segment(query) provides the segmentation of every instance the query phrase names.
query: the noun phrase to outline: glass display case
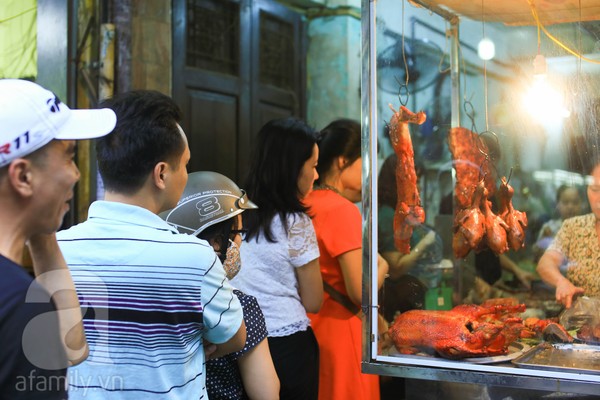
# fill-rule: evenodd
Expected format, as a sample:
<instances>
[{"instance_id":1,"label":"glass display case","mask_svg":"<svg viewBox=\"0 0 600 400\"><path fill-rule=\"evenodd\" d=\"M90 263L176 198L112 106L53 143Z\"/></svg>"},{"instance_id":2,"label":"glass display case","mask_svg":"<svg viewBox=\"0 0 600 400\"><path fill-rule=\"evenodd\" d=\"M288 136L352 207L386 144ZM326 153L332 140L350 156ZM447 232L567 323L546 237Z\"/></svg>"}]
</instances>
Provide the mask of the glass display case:
<instances>
[{"instance_id":1,"label":"glass display case","mask_svg":"<svg viewBox=\"0 0 600 400\"><path fill-rule=\"evenodd\" d=\"M585 279L573 272L584 267L567 258L555 237L565 218L595 214L588 193L599 185L590 174L600 152L598 134L600 67L600 2L590 0L558 2L418 0L362 0L363 250L363 371L383 376L594 395L600 392L600 338L584 332L600 328L600 310L593 305L597 290L592 282L583 296L575 296L569 312L555 297L555 285L537 267L548 248L566 259L564 265L555 267L567 279L596 280L597 271ZM384 282L376 281L382 257L390 268ZM573 193L569 201L560 198L567 188Z\"/></svg>"}]
</instances>

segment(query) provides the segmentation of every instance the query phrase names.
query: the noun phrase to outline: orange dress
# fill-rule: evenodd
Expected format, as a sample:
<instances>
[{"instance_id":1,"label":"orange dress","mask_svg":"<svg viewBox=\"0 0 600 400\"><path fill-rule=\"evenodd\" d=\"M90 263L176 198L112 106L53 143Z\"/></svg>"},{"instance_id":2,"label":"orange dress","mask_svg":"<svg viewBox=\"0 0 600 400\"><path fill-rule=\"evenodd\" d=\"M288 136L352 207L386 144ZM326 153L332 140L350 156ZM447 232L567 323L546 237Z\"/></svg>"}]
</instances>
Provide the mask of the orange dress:
<instances>
[{"instance_id":1,"label":"orange dress","mask_svg":"<svg viewBox=\"0 0 600 400\"><path fill-rule=\"evenodd\" d=\"M365 374L361 373L362 351L362 328L361 319L352 313L325 293L323 305L318 314L308 314L319 345L320 355L319 400L379 400L379 379L377 375ZM347 296L343 277L337 257L346 252L362 248L362 220L358 207L332 190L315 190L305 200L312 218L317 237L320 253L319 260L323 279L341 293Z\"/></svg>"}]
</instances>

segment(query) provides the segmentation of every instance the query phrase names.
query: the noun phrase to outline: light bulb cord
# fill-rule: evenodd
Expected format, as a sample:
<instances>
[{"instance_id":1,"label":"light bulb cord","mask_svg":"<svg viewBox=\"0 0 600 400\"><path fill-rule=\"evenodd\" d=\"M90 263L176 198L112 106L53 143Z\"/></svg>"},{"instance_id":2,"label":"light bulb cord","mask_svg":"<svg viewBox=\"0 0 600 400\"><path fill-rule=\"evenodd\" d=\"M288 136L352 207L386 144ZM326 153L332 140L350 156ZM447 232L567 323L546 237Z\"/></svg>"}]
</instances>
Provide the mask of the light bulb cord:
<instances>
[{"instance_id":1,"label":"light bulb cord","mask_svg":"<svg viewBox=\"0 0 600 400\"><path fill-rule=\"evenodd\" d=\"M573 50L563 43L549 32L546 28L541 22L538 14L533 0L527 0L530 5L533 17L536 22L538 29L538 55L540 52L540 30L544 32L544 34L559 46L569 53L577 57L582 60L592 63L596 64L600 64L600 61L594 60L586 57L574 50Z\"/></svg>"}]
</instances>

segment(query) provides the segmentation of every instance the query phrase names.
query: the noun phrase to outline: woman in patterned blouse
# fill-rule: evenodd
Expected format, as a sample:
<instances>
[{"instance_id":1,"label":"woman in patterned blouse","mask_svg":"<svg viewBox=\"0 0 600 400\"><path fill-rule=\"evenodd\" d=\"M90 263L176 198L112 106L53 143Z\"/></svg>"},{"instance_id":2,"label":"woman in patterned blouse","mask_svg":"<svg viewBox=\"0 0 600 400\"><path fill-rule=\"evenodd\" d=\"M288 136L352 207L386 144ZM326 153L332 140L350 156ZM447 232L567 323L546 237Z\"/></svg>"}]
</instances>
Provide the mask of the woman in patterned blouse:
<instances>
[{"instance_id":1,"label":"woman in patterned blouse","mask_svg":"<svg viewBox=\"0 0 600 400\"><path fill-rule=\"evenodd\" d=\"M591 180L587 188L587 195L591 210L590 214L570 218L564 221L553 242L548 248L538 263L537 270L543 280L556 288L555 299L569 309L575 297L583 295L595 297L600 295L600 168L600 162L596 162L591 173ZM568 264L566 277L561 274L559 267L566 260Z\"/></svg>"}]
</instances>

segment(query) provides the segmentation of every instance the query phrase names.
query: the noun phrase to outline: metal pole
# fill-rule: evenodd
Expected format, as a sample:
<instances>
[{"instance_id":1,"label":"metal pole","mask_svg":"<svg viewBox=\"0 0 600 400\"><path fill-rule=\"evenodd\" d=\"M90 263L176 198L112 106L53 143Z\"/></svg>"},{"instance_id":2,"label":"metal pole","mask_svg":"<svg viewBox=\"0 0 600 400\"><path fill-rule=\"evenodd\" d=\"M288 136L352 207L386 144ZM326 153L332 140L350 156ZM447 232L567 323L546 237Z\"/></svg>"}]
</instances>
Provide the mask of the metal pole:
<instances>
[{"instance_id":1,"label":"metal pole","mask_svg":"<svg viewBox=\"0 0 600 400\"><path fill-rule=\"evenodd\" d=\"M373 333L373 327L377 328L377 304L373 304L373 294L377 292L377 279L373 277L372 271L377 265L377 232L373 228L373 223L376 219L377 207L376 197L377 193L377 132L378 128L377 115L376 25L376 0L362 0L362 16L361 20L362 42L361 108L362 112L362 131L363 189L362 197L363 215L363 247L362 258L363 262L362 309L364 314L362 356L363 363L370 362L377 349L376 329Z\"/></svg>"},{"instance_id":2,"label":"metal pole","mask_svg":"<svg viewBox=\"0 0 600 400\"><path fill-rule=\"evenodd\" d=\"M450 20L451 27L449 32L451 41L450 54L451 82L452 91L451 98L451 127L456 127L460 126L460 107L461 101L460 78L460 60L459 56L460 52L459 33L459 21L457 17Z\"/></svg>"}]
</instances>

